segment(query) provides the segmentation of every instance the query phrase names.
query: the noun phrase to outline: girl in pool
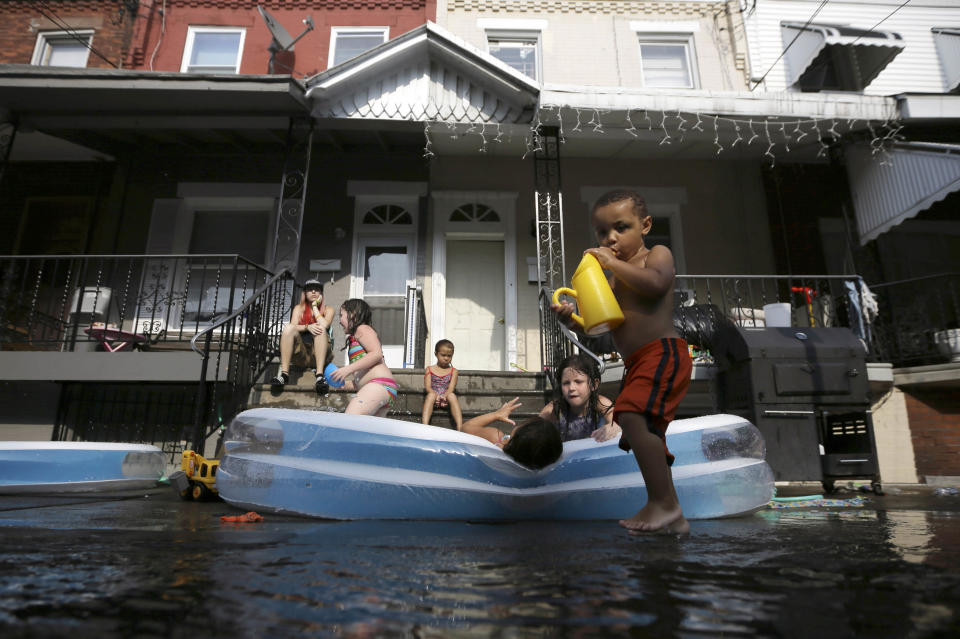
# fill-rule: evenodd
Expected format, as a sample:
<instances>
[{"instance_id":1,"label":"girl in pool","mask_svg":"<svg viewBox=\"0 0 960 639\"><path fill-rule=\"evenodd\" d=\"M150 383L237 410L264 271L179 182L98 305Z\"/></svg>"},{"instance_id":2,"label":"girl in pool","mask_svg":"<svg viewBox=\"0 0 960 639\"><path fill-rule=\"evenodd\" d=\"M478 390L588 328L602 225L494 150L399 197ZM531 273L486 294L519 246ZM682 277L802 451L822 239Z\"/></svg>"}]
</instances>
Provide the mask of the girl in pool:
<instances>
[{"instance_id":1,"label":"girl in pool","mask_svg":"<svg viewBox=\"0 0 960 639\"><path fill-rule=\"evenodd\" d=\"M575 354L565 358L557 369L558 373L554 389L554 399L541 410L540 417L555 424L559 430L563 441L592 437L597 441L605 441L620 435L621 429L612 419L613 402L605 396L599 394L600 377L598 368L593 360L583 354Z\"/></svg>"},{"instance_id":2,"label":"girl in pool","mask_svg":"<svg viewBox=\"0 0 960 639\"><path fill-rule=\"evenodd\" d=\"M349 364L332 372L330 376L337 384L344 382L348 390L356 390L357 394L351 399L344 413L366 415L385 416L397 397L397 385L390 370L385 364L380 340L376 332L370 324L372 314L369 306L364 300L353 298L345 301L339 310L339 321L347 336L345 348L348 350Z\"/></svg>"}]
</instances>

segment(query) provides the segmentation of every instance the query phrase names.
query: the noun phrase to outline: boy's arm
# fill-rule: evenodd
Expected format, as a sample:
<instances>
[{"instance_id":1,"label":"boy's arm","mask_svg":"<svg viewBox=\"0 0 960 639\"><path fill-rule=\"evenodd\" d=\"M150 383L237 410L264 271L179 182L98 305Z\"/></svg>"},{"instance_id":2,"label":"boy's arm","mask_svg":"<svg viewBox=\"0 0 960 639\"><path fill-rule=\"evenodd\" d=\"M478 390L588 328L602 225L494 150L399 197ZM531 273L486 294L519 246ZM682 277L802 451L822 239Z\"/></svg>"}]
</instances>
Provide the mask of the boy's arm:
<instances>
[{"instance_id":1,"label":"boy's arm","mask_svg":"<svg viewBox=\"0 0 960 639\"><path fill-rule=\"evenodd\" d=\"M645 258L635 257L629 261L620 260L608 247L591 248L586 251L596 257L603 268L609 271L629 288L645 298L654 299L667 295L671 290L675 275L675 268L672 254L669 249L660 244L652 248Z\"/></svg>"}]
</instances>

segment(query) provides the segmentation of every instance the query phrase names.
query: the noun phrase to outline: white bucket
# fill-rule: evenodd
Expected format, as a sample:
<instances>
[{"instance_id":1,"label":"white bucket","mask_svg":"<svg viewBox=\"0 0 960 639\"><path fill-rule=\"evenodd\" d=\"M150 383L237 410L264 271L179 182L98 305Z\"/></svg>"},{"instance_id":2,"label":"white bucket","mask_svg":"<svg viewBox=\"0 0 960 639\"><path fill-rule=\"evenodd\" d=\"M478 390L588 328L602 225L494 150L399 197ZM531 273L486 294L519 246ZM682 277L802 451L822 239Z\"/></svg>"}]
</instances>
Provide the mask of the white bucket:
<instances>
[{"instance_id":1,"label":"white bucket","mask_svg":"<svg viewBox=\"0 0 960 639\"><path fill-rule=\"evenodd\" d=\"M791 307L789 303L773 303L764 305L763 308L767 327L791 327Z\"/></svg>"}]
</instances>

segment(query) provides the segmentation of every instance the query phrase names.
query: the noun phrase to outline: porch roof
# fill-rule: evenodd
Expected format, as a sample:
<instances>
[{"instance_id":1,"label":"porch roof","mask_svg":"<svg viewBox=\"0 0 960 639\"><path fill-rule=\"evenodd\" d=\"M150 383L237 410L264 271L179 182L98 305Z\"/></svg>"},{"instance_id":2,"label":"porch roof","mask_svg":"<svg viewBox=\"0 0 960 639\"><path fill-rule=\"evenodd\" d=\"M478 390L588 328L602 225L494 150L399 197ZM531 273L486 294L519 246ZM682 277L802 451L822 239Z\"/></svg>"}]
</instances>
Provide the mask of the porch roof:
<instances>
[{"instance_id":1,"label":"porch roof","mask_svg":"<svg viewBox=\"0 0 960 639\"><path fill-rule=\"evenodd\" d=\"M123 149L152 148L161 145L186 145L192 148L211 143L253 148L259 144L282 145L290 116L308 116L304 85L290 76L192 74L105 69L79 69L22 65L0 65L0 116L11 118L19 124L12 159L24 159L17 149L44 147L46 134L108 154L116 154ZM51 157L63 158L63 147L51 147Z\"/></svg>"}]
</instances>

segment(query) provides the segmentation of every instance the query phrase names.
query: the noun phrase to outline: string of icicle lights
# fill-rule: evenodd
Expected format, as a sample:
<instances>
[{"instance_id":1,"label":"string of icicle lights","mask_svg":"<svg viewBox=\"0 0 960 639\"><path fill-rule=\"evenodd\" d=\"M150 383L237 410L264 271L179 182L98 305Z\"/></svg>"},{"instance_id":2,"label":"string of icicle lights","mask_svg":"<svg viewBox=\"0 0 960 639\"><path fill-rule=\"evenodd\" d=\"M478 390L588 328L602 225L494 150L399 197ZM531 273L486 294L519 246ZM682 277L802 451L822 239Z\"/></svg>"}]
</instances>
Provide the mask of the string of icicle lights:
<instances>
[{"instance_id":1,"label":"string of icicle lights","mask_svg":"<svg viewBox=\"0 0 960 639\"><path fill-rule=\"evenodd\" d=\"M759 118L730 118L712 114L628 109L620 126L603 123L603 116L609 114L610 110L574 108L575 122L563 121L562 111L566 107L550 106L538 109L529 129L525 134L526 148L523 158L543 150L540 126L558 126L560 144L566 142L565 133L591 133L601 135L614 127L636 137L660 136L658 146L682 143L687 134L693 132L712 136L717 155L738 146L766 145L763 155L771 167L775 166L778 152L789 153L809 136L820 145L816 157L825 157L831 145L840 141L841 136L854 130L858 122L863 122L869 134L872 155L882 164L892 163L888 147L904 138L899 134L903 126L899 120L891 119L881 122L843 118L774 120ZM502 143L504 135L502 124L495 122L465 123L426 121L424 125L424 158L435 157L433 141L437 136L447 135L450 139L477 136L479 153L486 153L491 143ZM721 139L721 131L732 134L735 138L725 146Z\"/></svg>"}]
</instances>

